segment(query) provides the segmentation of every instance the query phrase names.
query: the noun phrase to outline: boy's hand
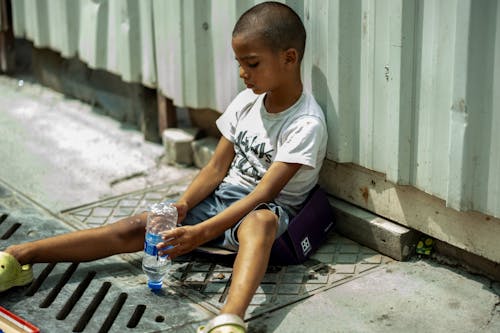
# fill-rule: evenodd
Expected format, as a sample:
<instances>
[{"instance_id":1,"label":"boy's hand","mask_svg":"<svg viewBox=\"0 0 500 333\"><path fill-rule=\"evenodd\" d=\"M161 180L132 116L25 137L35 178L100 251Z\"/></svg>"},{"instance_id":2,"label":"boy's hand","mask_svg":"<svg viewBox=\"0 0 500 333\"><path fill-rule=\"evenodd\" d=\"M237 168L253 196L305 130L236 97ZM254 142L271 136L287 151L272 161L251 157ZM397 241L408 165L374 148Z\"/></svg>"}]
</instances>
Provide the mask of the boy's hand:
<instances>
[{"instance_id":1,"label":"boy's hand","mask_svg":"<svg viewBox=\"0 0 500 333\"><path fill-rule=\"evenodd\" d=\"M186 216L189 208L187 203L184 201L179 201L172 204L177 209L178 217L177 223L178 225L182 223Z\"/></svg>"},{"instance_id":2,"label":"boy's hand","mask_svg":"<svg viewBox=\"0 0 500 333\"><path fill-rule=\"evenodd\" d=\"M157 244L157 247L160 255L168 255L172 259L176 257L192 251L207 241L202 236L201 228L198 224L194 226L182 226L162 233L162 238L164 241ZM167 249L170 245L172 247Z\"/></svg>"}]
</instances>

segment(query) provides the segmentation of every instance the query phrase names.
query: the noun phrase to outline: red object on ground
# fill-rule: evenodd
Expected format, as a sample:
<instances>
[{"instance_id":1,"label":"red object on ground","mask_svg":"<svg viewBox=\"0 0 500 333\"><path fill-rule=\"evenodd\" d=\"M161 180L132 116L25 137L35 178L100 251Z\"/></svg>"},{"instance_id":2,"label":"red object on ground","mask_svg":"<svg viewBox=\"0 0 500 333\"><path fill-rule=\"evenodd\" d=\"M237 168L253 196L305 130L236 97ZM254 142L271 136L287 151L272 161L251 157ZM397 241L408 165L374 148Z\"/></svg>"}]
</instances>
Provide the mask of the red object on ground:
<instances>
[{"instance_id":1,"label":"red object on ground","mask_svg":"<svg viewBox=\"0 0 500 333\"><path fill-rule=\"evenodd\" d=\"M40 329L28 322L21 318L4 308L0 306L0 332L10 333L11 332L15 333L19 332L22 333L26 332L33 333L40 333Z\"/></svg>"}]
</instances>

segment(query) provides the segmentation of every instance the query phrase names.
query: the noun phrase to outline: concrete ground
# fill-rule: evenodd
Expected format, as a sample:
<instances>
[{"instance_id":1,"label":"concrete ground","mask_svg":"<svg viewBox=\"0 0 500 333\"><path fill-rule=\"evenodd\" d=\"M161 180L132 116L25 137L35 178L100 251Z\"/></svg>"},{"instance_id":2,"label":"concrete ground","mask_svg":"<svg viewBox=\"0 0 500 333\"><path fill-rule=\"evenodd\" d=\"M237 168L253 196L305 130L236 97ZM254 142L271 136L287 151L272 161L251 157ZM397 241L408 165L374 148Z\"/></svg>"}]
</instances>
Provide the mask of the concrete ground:
<instances>
[{"instance_id":1,"label":"concrete ground","mask_svg":"<svg viewBox=\"0 0 500 333\"><path fill-rule=\"evenodd\" d=\"M118 198L131 198L138 193L142 195L157 191L160 185L170 183L186 184L196 172L196 168L184 168L169 166L162 162L163 149L162 145L145 142L140 132L125 126L99 113L99 109L64 96L41 86L27 78L0 77L0 208L14 212L16 219L30 221L32 233L55 233L82 226L78 223L68 224L64 212L71 211L77 218L89 207L107 207ZM249 319L250 331L259 332L500 332L500 283L428 259L415 256L411 261L403 262L390 260L377 262L372 269L339 280L300 297L289 297L290 301L254 316ZM166 304L180 313L175 316L158 316L130 332L149 332L158 331L189 332L216 312L209 302L196 302L198 296L167 287L162 298L149 296L145 287L134 282L142 280L140 271L131 267L124 269L119 259L111 258L105 264L119 269L113 274L112 282L128 292L129 298L153 304ZM0 293L0 305L26 317L47 332L66 331L61 321L30 315L31 311L22 311L36 298L27 299L25 289ZM99 270L99 263L89 263L78 271L82 278L87 269ZM345 247L358 248L353 242L336 237ZM361 250L362 255L376 257L377 253ZM166 322L165 328L157 329L155 322ZM65 275L63 268L54 268L60 277ZM347 267L337 260L335 270ZM7 240L0 240L0 249L9 244ZM98 331L90 324L84 332ZM115 325L109 331L125 331ZM42 267L37 267L35 273L43 275ZM288 270L280 276L292 276L292 271ZM41 290L41 295L45 297L49 290ZM340 254L346 256L351 252L346 251ZM71 287L61 293L70 293Z\"/></svg>"}]
</instances>

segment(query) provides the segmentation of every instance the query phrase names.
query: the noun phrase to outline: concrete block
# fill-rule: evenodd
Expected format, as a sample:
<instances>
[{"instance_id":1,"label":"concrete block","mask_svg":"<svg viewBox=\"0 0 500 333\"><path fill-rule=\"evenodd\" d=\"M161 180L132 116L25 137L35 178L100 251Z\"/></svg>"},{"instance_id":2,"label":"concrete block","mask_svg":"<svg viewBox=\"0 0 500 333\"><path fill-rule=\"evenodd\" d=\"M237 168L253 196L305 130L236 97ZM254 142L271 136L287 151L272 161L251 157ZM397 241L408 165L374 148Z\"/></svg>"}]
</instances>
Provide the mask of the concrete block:
<instances>
[{"instance_id":1,"label":"concrete block","mask_svg":"<svg viewBox=\"0 0 500 333\"><path fill-rule=\"evenodd\" d=\"M162 139L165 150L165 161L169 164L173 165L178 164L188 166L193 164L193 152L191 144L198 136L200 130L196 128L168 128L163 131L162 135Z\"/></svg>"},{"instance_id":2,"label":"concrete block","mask_svg":"<svg viewBox=\"0 0 500 333\"><path fill-rule=\"evenodd\" d=\"M191 144L193 152L193 158L195 166L201 169L207 164L213 155L217 146L218 140L212 137L207 137L199 140L193 141Z\"/></svg>"},{"instance_id":3,"label":"concrete block","mask_svg":"<svg viewBox=\"0 0 500 333\"><path fill-rule=\"evenodd\" d=\"M414 252L420 233L416 231L388 220L341 200L332 197L328 197L330 202L336 222L336 231L348 238L392 258L401 261L405 261Z\"/></svg>"}]
</instances>

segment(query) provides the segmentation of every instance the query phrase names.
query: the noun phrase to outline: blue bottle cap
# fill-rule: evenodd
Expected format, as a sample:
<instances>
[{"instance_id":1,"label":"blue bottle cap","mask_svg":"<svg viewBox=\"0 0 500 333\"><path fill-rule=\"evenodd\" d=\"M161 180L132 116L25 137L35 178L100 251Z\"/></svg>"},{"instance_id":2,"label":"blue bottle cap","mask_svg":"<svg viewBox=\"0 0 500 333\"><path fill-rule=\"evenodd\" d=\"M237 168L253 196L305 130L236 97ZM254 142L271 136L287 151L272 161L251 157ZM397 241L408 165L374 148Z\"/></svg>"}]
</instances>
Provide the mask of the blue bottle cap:
<instances>
[{"instance_id":1,"label":"blue bottle cap","mask_svg":"<svg viewBox=\"0 0 500 333\"><path fill-rule=\"evenodd\" d=\"M150 281L152 280L148 281L148 286L152 291L158 290L162 288L162 281Z\"/></svg>"}]
</instances>

